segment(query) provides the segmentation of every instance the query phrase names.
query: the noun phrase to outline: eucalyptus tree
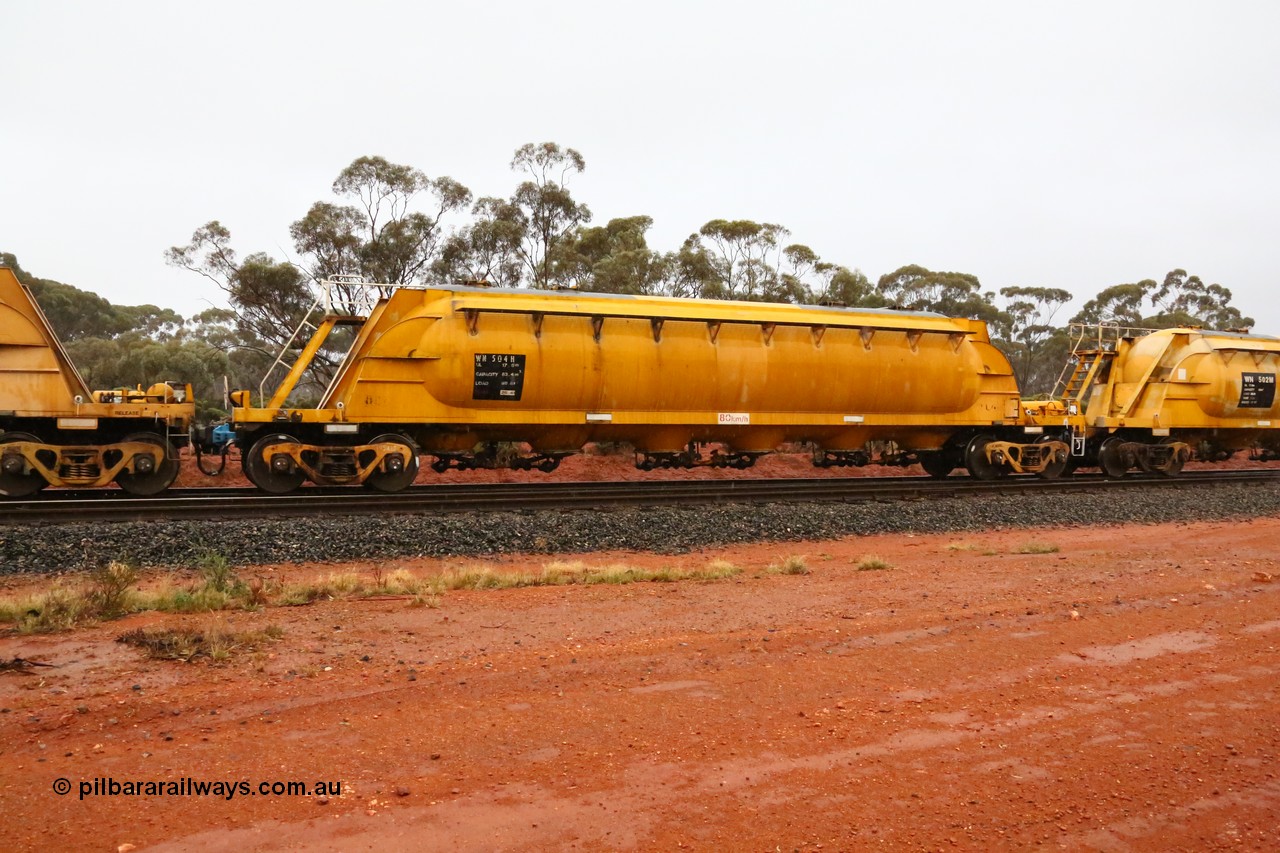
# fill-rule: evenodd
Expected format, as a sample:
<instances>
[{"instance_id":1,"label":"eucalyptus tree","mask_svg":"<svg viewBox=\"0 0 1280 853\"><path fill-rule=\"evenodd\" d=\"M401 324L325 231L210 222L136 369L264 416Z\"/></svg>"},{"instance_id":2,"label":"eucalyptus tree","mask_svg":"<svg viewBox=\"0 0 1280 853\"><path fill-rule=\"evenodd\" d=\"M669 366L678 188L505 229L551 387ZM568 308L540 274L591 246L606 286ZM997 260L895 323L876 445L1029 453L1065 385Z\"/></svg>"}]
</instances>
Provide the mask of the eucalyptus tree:
<instances>
[{"instance_id":1,"label":"eucalyptus tree","mask_svg":"<svg viewBox=\"0 0 1280 853\"><path fill-rule=\"evenodd\" d=\"M1070 291L1058 288L1014 286L1001 289L1000 294L1005 300L1002 320L996 330L1004 351L1011 361L1020 388L1025 396L1051 393L1069 353L1070 345L1066 331L1062 326L1054 324L1054 317L1073 297Z\"/></svg>"},{"instance_id":2,"label":"eucalyptus tree","mask_svg":"<svg viewBox=\"0 0 1280 853\"><path fill-rule=\"evenodd\" d=\"M698 232L702 250L715 277L705 285L703 296L715 298L767 301L773 300L788 301L785 297L793 295L782 283L778 267L782 260L783 242L790 232L781 225L743 220L714 219L704 224Z\"/></svg>"},{"instance_id":3,"label":"eucalyptus tree","mask_svg":"<svg viewBox=\"0 0 1280 853\"><path fill-rule=\"evenodd\" d=\"M1148 293L1156 287L1156 283L1149 278L1139 282L1113 285L1103 289L1094 297L1086 302L1071 319L1072 323L1115 325L1125 327L1142 327L1144 312L1143 307Z\"/></svg>"},{"instance_id":4,"label":"eucalyptus tree","mask_svg":"<svg viewBox=\"0 0 1280 853\"><path fill-rule=\"evenodd\" d=\"M521 250L525 232L517 210L511 201L494 197L482 197L472 206L473 222L463 226L445 240L433 269L433 278L444 283L485 283L499 287L518 287L523 279L524 267Z\"/></svg>"},{"instance_id":5,"label":"eucalyptus tree","mask_svg":"<svg viewBox=\"0 0 1280 853\"><path fill-rule=\"evenodd\" d=\"M314 301L309 279L302 269L293 263L277 261L265 253L253 253L241 260L231 246L231 232L216 219L197 229L186 246L172 247L166 252L166 260L170 265L196 272L213 282L224 291L236 316L238 331L247 337L263 341L278 350L290 337L303 320Z\"/></svg>"},{"instance_id":6,"label":"eucalyptus tree","mask_svg":"<svg viewBox=\"0 0 1280 853\"><path fill-rule=\"evenodd\" d=\"M1214 329L1235 329L1248 328L1254 325L1253 318L1243 316L1237 307L1230 305L1232 294L1230 290L1218 284L1206 284L1197 276L1188 274L1181 268L1169 272L1161 284L1150 291L1149 298L1157 312L1147 321L1159 327L1178 326L1196 326Z\"/></svg>"},{"instance_id":7,"label":"eucalyptus tree","mask_svg":"<svg viewBox=\"0 0 1280 853\"><path fill-rule=\"evenodd\" d=\"M852 270L844 266L822 260L809 246L793 243L782 250L785 265L781 277L785 287L793 297L790 301L852 307L878 307L885 304L861 270Z\"/></svg>"},{"instance_id":8,"label":"eucalyptus tree","mask_svg":"<svg viewBox=\"0 0 1280 853\"><path fill-rule=\"evenodd\" d=\"M877 308L884 307L886 302L865 274L860 270L837 265L829 270L820 272L811 290L811 299L816 302L841 306Z\"/></svg>"},{"instance_id":9,"label":"eucalyptus tree","mask_svg":"<svg viewBox=\"0 0 1280 853\"><path fill-rule=\"evenodd\" d=\"M517 149L510 165L513 170L524 173L527 177L516 189L511 199L512 214L522 233L518 253L531 285L538 288L547 288L553 284L553 257L557 249L576 228L591 220L591 211L587 206L574 200L568 186L570 176L585 171L585 158L575 149L562 147L553 141L537 144L526 144Z\"/></svg>"},{"instance_id":10,"label":"eucalyptus tree","mask_svg":"<svg viewBox=\"0 0 1280 853\"><path fill-rule=\"evenodd\" d=\"M99 295L59 281L37 277L27 272L13 253L0 253L0 266L11 268L18 280L28 286L59 339L65 343L85 338L109 338L127 331L132 327L127 309L114 305ZM155 313L160 310L150 306Z\"/></svg>"},{"instance_id":11,"label":"eucalyptus tree","mask_svg":"<svg viewBox=\"0 0 1280 853\"><path fill-rule=\"evenodd\" d=\"M658 291L665 295L683 298L699 298L718 288L717 272L700 240L699 235L695 233L686 238L679 249L662 255L660 269L662 278Z\"/></svg>"},{"instance_id":12,"label":"eucalyptus tree","mask_svg":"<svg viewBox=\"0 0 1280 853\"><path fill-rule=\"evenodd\" d=\"M605 226L579 227L552 251L552 274L555 281L577 288L599 292L638 294L653 294L659 292L666 276L664 257L648 248L646 233L653 223L648 215L612 219Z\"/></svg>"},{"instance_id":13,"label":"eucalyptus tree","mask_svg":"<svg viewBox=\"0 0 1280 853\"><path fill-rule=\"evenodd\" d=\"M908 265L879 277L876 290L889 306L909 310L931 311L954 317L966 317L997 323L1005 319L994 302L994 293L983 292L978 278L971 274L955 272L935 272L918 265Z\"/></svg>"},{"instance_id":14,"label":"eucalyptus tree","mask_svg":"<svg viewBox=\"0 0 1280 853\"><path fill-rule=\"evenodd\" d=\"M232 248L230 231L216 220L197 228L187 246L171 247L165 254L170 265L190 270L207 278L223 290L234 313L236 334L243 339L261 343L265 349L287 359L301 350L305 320L317 302L309 276L295 264L276 260L265 253L253 253L240 260ZM315 375L307 380L318 386L328 383L342 358L342 342L336 341L319 350L313 362Z\"/></svg>"},{"instance_id":15,"label":"eucalyptus tree","mask_svg":"<svg viewBox=\"0 0 1280 853\"><path fill-rule=\"evenodd\" d=\"M404 286L426 279L447 235L444 220L449 214L466 208L472 198L468 188L449 177L430 178L419 169L389 162L384 157L358 157L337 176L330 189L347 204L318 201L289 228L295 248L304 259L307 272L316 280L342 275L357 275L368 281Z\"/></svg>"},{"instance_id":16,"label":"eucalyptus tree","mask_svg":"<svg viewBox=\"0 0 1280 853\"><path fill-rule=\"evenodd\" d=\"M1254 326L1254 319L1242 315L1239 309L1231 304L1232 292L1219 284L1205 284L1198 276L1188 275L1183 269L1175 269L1166 274L1162 282L1146 279L1136 283L1118 284L1106 288L1085 304L1071 320L1078 323L1114 325L1139 328L1165 328L1179 326L1190 326L1217 329L1239 329Z\"/></svg>"}]
</instances>

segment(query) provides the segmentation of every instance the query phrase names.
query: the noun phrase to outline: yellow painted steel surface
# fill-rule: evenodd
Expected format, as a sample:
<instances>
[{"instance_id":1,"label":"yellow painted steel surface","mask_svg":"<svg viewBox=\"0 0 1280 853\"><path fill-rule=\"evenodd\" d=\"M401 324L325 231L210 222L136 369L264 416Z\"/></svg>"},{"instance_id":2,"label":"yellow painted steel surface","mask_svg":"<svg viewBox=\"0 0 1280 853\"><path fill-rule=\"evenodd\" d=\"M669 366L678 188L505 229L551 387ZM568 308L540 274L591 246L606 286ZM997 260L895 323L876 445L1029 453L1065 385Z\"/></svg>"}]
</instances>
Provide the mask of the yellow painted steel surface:
<instances>
[{"instance_id":1,"label":"yellow painted steel surface","mask_svg":"<svg viewBox=\"0 0 1280 853\"><path fill-rule=\"evenodd\" d=\"M132 494L154 494L169 486L179 469L172 445L184 443L195 410L190 384L177 388L162 382L145 389L89 392L67 356L48 321L28 289L19 282L11 269L0 268L0 496L21 498L49 485L102 486L115 481Z\"/></svg>"},{"instance_id":2,"label":"yellow painted steel surface","mask_svg":"<svg viewBox=\"0 0 1280 853\"><path fill-rule=\"evenodd\" d=\"M75 397L90 401L90 393L70 362L36 302L10 269L0 267L0 411L20 416L66 415L75 411Z\"/></svg>"},{"instance_id":3,"label":"yellow painted steel surface","mask_svg":"<svg viewBox=\"0 0 1280 853\"><path fill-rule=\"evenodd\" d=\"M425 450L464 450L477 440L527 441L543 451L572 450L591 440L627 440L646 450L676 450L690 441L724 441L741 450L768 450L785 441L814 441L832 449L857 449L871 439L895 440L909 448L936 448L958 427L1017 423L1018 393L1008 360L990 344L984 323L919 313L734 302L449 287L423 290L400 289L373 311L330 389L316 410L236 409L237 426L278 422L428 425L412 432Z\"/></svg>"},{"instance_id":4,"label":"yellow painted steel surface","mask_svg":"<svg viewBox=\"0 0 1280 853\"><path fill-rule=\"evenodd\" d=\"M114 481L131 494L154 494L165 490L179 472L173 444L186 442L187 430L197 411L189 385L178 388L159 382L147 389L89 392L36 301L10 269L0 268L0 497L25 497L49 485L105 485Z\"/></svg>"},{"instance_id":5,"label":"yellow painted steel surface","mask_svg":"<svg viewBox=\"0 0 1280 853\"><path fill-rule=\"evenodd\" d=\"M142 418L159 419L183 430L194 416L194 402L189 397L190 387L175 389L159 383L146 391L90 392L70 361L43 313L27 288L18 281L11 269L0 267L0 416L19 418L56 418L73 419L67 426L78 429L89 429L88 422L96 418Z\"/></svg>"},{"instance_id":6,"label":"yellow painted steel surface","mask_svg":"<svg viewBox=\"0 0 1280 853\"><path fill-rule=\"evenodd\" d=\"M1096 428L1119 428L1250 430L1280 428L1280 399L1276 394L1277 375L1280 371L1280 339L1265 336L1186 329L1161 330L1132 341L1121 341L1110 377L1092 390L1085 413L1086 425Z\"/></svg>"}]
</instances>

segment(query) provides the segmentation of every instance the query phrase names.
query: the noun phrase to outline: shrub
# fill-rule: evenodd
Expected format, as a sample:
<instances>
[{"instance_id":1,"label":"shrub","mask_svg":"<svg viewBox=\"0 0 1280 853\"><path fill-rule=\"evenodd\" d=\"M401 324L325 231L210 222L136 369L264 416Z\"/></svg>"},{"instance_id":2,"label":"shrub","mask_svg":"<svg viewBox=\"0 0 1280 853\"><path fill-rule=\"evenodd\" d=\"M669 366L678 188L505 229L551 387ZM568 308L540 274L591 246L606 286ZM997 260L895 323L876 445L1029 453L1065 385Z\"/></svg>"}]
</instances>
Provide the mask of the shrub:
<instances>
[{"instance_id":1,"label":"shrub","mask_svg":"<svg viewBox=\"0 0 1280 853\"><path fill-rule=\"evenodd\" d=\"M204 550L198 555L196 565L207 586L219 592L228 593L232 592L235 587L241 583L226 555L210 550Z\"/></svg>"},{"instance_id":2,"label":"shrub","mask_svg":"<svg viewBox=\"0 0 1280 853\"><path fill-rule=\"evenodd\" d=\"M132 565L119 561L112 561L107 564L94 569L89 573L89 589L85 595L89 609L94 615L104 618L117 618L127 612L132 590L139 577L138 571Z\"/></svg>"}]
</instances>

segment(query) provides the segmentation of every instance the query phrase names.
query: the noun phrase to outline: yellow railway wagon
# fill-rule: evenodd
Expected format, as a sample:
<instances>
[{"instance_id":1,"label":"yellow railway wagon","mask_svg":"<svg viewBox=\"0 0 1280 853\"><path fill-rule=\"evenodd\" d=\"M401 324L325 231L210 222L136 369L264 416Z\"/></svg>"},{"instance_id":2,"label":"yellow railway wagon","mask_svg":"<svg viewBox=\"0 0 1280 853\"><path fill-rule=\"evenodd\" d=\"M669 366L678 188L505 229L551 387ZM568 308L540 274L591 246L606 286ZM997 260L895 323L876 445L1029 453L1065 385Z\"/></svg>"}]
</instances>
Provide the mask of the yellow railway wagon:
<instances>
[{"instance_id":1,"label":"yellow railway wagon","mask_svg":"<svg viewBox=\"0 0 1280 853\"><path fill-rule=\"evenodd\" d=\"M1209 458L1256 446L1280 451L1280 401L1276 394L1277 375L1280 371L1280 339L1259 335L1175 327L1142 335L1119 335L1114 345L1078 354L1077 371L1089 370L1093 377L1081 387L1079 412L1090 443L1090 456L1107 474L1119 476L1134 468L1175 474L1195 449Z\"/></svg>"},{"instance_id":2,"label":"yellow railway wagon","mask_svg":"<svg viewBox=\"0 0 1280 853\"><path fill-rule=\"evenodd\" d=\"M742 467L785 443L811 443L818 464L864 464L869 442L889 443L901 460L918 458L944 473L969 461L967 442L979 438L979 456L987 442L1021 435L1019 395L1009 361L991 345L985 323L916 312L451 286L395 290L362 320L329 312L286 379L268 400L252 407L248 391L233 394L233 418L249 478L267 491L288 491L307 480L319 483L363 482L386 491L402 488L414 479L419 452L432 455L435 468L492 466L497 445L527 444L533 452L502 463L547 470L588 442L628 442L636 448L640 468L710 464ZM290 407L288 395L331 330L342 322L359 324L354 344L321 402L314 408Z\"/></svg>"},{"instance_id":3,"label":"yellow railway wagon","mask_svg":"<svg viewBox=\"0 0 1280 853\"><path fill-rule=\"evenodd\" d=\"M12 270L0 267L0 495L10 497L28 496L49 485L91 487L115 483L132 494L151 496L170 486L179 471L177 448L185 445L195 410L190 385L158 383L148 388L90 392L72 364L28 288L19 282Z\"/></svg>"}]
</instances>

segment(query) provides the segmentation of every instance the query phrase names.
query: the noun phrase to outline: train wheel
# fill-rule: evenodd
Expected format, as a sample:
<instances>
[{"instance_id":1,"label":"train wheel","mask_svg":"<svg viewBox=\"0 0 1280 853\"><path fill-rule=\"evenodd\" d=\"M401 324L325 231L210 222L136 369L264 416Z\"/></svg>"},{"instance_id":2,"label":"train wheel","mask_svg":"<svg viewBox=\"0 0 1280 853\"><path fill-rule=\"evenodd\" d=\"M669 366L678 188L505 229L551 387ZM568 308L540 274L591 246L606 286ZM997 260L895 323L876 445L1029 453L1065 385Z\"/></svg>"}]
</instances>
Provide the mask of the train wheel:
<instances>
[{"instance_id":1,"label":"train wheel","mask_svg":"<svg viewBox=\"0 0 1280 853\"><path fill-rule=\"evenodd\" d=\"M916 454L920 465L928 476L935 479L947 478L956 466L953 457L945 451L921 451Z\"/></svg>"},{"instance_id":2,"label":"train wheel","mask_svg":"<svg viewBox=\"0 0 1280 853\"><path fill-rule=\"evenodd\" d=\"M127 493L137 496L150 496L160 493L169 487L176 478L180 468L180 463L175 457L174 451L167 439L155 433L140 433L126 436L125 442L142 442L156 446L161 452L161 462L157 465L149 456L141 456L134 458L134 472L122 471L116 475L115 481Z\"/></svg>"},{"instance_id":3,"label":"train wheel","mask_svg":"<svg viewBox=\"0 0 1280 853\"><path fill-rule=\"evenodd\" d=\"M1126 440L1117 436L1113 436L1104 440L1099 447L1098 456L1099 466L1108 477L1116 479L1122 478L1136 462L1133 455L1122 449Z\"/></svg>"},{"instance_id":4,"label":"train wheel","mask_svg":"<svg viewBox=\"0 0 1280 853\"><path fill-rule=\"evenodd\" d=\"M373 439L369 444L392 443L404 446L410 452L410 462L392 470L392 466L399 465L401 460L387 456L384 462L390 470L379 469L371 472L364 482L365 486L375 490L388 493L401 491L409 486L415 479L419 468L417 448L403 436L392 434L384 434Z\"/></svg>"},{"instance_id":5,"label":"train wheel","mask_svg":"<svg viewBox=\"0 0 1280 853\"><path fill-rule=\"evenodd\" d=\"M994 439L987 435L978 435L971 439L965 449L964 456L965 466L974 479L983 480L993 480L1006 476L1007 470L991 462L986 456L986 448Z\"/></svg>"},{"instance_id":6,"label":"train wheel","mask_svg":"<svg viewBox=\"0 0 1280 853\"><path fill-rule=\"evenodd\" d=\"M1037 475L1044 479L1056 479L1064 475L1067 471L1069 459L1069 454L1059 459L1056 458L1049 461L1045 466ZM1043 435L1035 441L1037 444L1041 444L1059 440L1051 435Z\"/></svg>"},{"instance_id":7,"label":"train wheel","mask_svg":"<svg viewBox=\"0 0 1280 853\"><path fill-rule=\"evenodd\" d=\"M16 432L8 432L0 436L0 495L11 497L24 497L36 493L49 485L43 476L34 471L24 473L26 463L22 456L14 451L4 453L3 444L22 442L40 442L38 438L31 434Z\"/></svg>"},{"instance_id":8,"label":"train wheel","mask_svg":"<svg viewBox=\"0 0 1280 853\"><path fill-rule=\"evenodd\" d=\"M287 435L275 434L266 436L254 443L248 452L243 455L242 466L247 478L256 486L264 491L276 494L283 494L293 491L307 479L305 473L297 467L288 451L289 446L297 446L297 440Z\"/></svg>"}]
</instances>

